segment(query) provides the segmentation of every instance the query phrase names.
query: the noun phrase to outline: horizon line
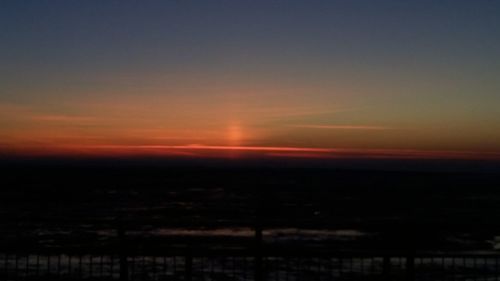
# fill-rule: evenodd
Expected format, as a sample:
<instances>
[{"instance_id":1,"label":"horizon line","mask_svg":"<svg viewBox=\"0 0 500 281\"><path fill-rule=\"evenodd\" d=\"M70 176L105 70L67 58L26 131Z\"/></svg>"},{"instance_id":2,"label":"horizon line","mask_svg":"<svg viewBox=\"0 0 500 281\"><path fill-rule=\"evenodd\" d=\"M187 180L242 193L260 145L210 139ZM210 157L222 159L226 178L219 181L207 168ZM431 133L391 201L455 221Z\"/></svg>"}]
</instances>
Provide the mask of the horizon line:
<instances>
[{"instance_id":1,"label":"horizon line","mask_svg":"<svg viewBox=\"0 0 500 281\"><path fill-rule=\"evenodd\" d=\"M346 148L312 147L274 146L234 146L194 144L182 145L111 145L62 145L42 148L34 146L20 146L8 148L4 146L4 153L0 148L0 155L25 156L74 156L81 157L90 156L95 157L120 156L124 157L133 156L183 157L200 158L251 158L257 156L268 158L321 158L326 159L347 158L412 159L443 159L500 160L500 152L460 150L436 150L369 148Z\"/></svg>"}]
</instances>

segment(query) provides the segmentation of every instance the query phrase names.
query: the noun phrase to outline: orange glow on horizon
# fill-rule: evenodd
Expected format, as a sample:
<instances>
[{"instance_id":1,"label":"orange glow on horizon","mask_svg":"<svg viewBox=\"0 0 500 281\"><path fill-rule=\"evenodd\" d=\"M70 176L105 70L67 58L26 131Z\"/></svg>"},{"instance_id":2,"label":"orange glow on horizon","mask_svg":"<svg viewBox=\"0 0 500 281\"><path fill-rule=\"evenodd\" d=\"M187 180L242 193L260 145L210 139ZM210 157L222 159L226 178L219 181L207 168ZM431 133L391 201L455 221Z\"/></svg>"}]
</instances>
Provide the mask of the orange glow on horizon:
<instances>
[{"instance_id":1,"label":"orange glow on horizon","mask_svg":"<svg viewBox=\"0 0 500 281\"><path fill-rule=\"evenodd\" d=\"M500 153L492 152L457 151L423 150L401 149L358 149L336 148L262 146L233 146L211 145L191 144L189 145L61 145L48 148L22 147L5 150L0 155L49 156L100 157L131 157L135 156L154 157L176 157L209 158L281 158L342 159L425 159L451 159L474 160L500 160Z\"/></svg>"}]
</instances>

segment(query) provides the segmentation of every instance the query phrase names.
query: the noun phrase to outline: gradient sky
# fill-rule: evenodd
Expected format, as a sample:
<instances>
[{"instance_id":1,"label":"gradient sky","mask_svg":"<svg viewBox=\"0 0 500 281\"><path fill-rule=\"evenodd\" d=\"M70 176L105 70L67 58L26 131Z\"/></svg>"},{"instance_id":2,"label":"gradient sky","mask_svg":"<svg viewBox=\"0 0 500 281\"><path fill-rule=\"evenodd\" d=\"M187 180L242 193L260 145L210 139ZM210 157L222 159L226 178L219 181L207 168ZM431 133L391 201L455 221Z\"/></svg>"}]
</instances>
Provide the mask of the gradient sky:
<instances>
[{"instance_id":1,"label":"gradient sky","mask_svg":"<svg viewBox=\"0 0 500 281\"><path fill-rule=\"evenodd\" d=\"M83 155L134 154L204 156L237 156L243 153L274 156L321 157L500 158L500 1L474 0L360 1L234 1L13 1L0 1L0 154L54 155L59 154Z\"/></svg>"}]
</instances>

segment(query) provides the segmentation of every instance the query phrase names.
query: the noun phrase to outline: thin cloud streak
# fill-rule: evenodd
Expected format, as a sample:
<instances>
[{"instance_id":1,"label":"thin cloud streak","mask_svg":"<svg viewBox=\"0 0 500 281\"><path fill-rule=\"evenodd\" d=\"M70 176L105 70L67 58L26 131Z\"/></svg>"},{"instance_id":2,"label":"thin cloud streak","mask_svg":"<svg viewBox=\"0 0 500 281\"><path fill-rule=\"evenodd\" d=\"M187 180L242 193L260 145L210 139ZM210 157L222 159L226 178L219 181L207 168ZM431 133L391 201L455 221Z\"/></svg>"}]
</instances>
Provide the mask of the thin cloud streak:
<instances>
[{"instance_id":1,"label":"thin cloud streak","mask_svg":"<svg viewBox=\"0 0 500 281\"><path fill-rule=\"evenodd\" d=\"M79 125L85 125L98 124L103 121L93 116L80 115L74 114L64 114L54 113L47 110L39 109L33 106L29 105L23 105L8 103L0 103L0 116L13 120L17 122L22 122L31 121L39 123L63 123Z\"/></svg>"},{"instance_id":2,"label":"thin cloud streak","mask_svg":"<svg viewBox=\"0 0 500 281\"><path fill-rule=\"evenodd\" d=\"M306 108L277 108L269 107L271 108L256 109L251 111L266 117L276 119L287 117L298 117L309 116L326 115L335 114L343 112L353 111L353 109L349 108L322 109Z\"/></svg>"},{"instance_id":3,"label":"thin cloud streak","mask_svg":"<svg viewBox=\"0 0 500 281\"><path fill-rule=\"evenodd\" d=\"M393 130L394 128L382 126L378 126L356 125L319 125L309 124L305 124L303 125L291 125L290 127L298 128L315 129L337 130Z\"/></svg>"},{"instance_id":4,"label":"thin cloud streak","mask_svg":"<svg viewBox=\"0 0 500 281\"><path fill-rule=\"evenodd\" d=\"M206 145L202 145L195 144L191 145L133 145L102 145L92 146L88 148L105 149L129 149L152 150L162 149L169 150L167 149L180 150L211 150L234 151L259 151L263 152L268 151L296 152L312 152L323 153L334 152L338 149L326 148L320 148L298 147L279 147L257 146L228 146Z\"/></svg>"},{"instance_id":5,"label":"thin cloud streak","mask_svg":"<svg viewBox=\"0 0 500 281\"><path fill-rule=\"evenodd\" d=\"M30 117L36 121L42 122L44 121L53 122L74 123L95 123L99 120L93 117L84 116L62 115L34 115Z\"/></svg>"},{"instance_id":6,"label":"thin cloud streak","mask_svg":"<svg viewBox=\"0 0 500 281\"><path fill-rule=\"evenodd\" d=\"M477 159L488 160L500 160L500 153L492 152L437 150L397 149L377 149L333 148L299 147L259 146L230 146L192 144L188 145L67 145L50 148L45 146L43 150L40 150L35 147L18 147L17 152L31 152L32 155L92 155L97 157L116 156L169 156L208 157L223 158L228 157L235 157L243 159L254 156L267 157L301 158L350 159L457 159L472 160ZM15 154L16 150L9 150ZM231 154L234 152L238 152L238 154Z\"/></svg>"}]
</instances>

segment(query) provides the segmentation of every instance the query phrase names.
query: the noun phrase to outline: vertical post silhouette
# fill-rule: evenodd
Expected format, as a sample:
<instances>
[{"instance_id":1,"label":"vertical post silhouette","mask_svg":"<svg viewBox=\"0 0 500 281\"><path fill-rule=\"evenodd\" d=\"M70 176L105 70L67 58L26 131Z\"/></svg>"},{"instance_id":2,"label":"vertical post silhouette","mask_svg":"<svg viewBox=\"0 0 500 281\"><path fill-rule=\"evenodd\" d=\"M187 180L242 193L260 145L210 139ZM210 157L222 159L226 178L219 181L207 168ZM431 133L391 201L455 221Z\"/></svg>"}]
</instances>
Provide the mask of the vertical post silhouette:
<instances>
[{"instance_id":1,"label":"vertical post silhouette","mask_svg":"<svg viewBox=\"0 0 500 281\"><path fill-rule=\"evenodd\" d=\"M129 277L126 247L127 247L126 242L126 236L124 227L123 222L123 218L121 214L120 214L117 221L117 225L119 253L119 275L120 281L128 281Z\"/></svg>"},{"instance_id":2,"label":"vertical post silhouette","mask_svg":"<svg viewBox=\"0 0 500 281\"><path fill-rule=\"evenodd\" d=\"M255 227L255 244L254 248L255 252L254 259L255 257L255 281L262 281L263 279L263 275L262 248L262 227L258 222Z\"/></svg>"},{"instance_id":3,"label":"vertical post silhouette","mask_svg":"<svg viewBox=\"0 0 500 281\"><path fill-rule=\"evenodd\" d=\"M391 259L389 255L385 255L383 258L382 270L383 280L388 281L390 280L391 262Z\"/></svg>"},{"instance_id":4,"label":"vertical post silhouette","mask_svg":"<svg viewBox=\"0 0 500 281\"><path fill-rule=\"evenodd\" d=\"M261 187L257 187L257 191L255 196L255 224L254 229L255 227L254 252L254 275L255 281L264 281L263 270L263 255L262 251L263 237L264 198L265 198Z\"/></svg>"},{"instance_id":5,"label":"vertical post silhouette","mask_svg":"<svg viewBox=\"0 0 500 281\"><path fill-rule=\"evenodd\" d=\"M190 249L189 248L185 257L185 280L188 281L192 281L192 277L193 261L193 257Z\"/></svg>"}]
</instances>

